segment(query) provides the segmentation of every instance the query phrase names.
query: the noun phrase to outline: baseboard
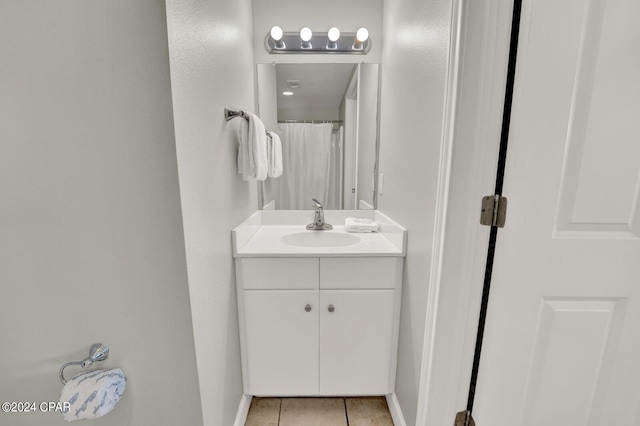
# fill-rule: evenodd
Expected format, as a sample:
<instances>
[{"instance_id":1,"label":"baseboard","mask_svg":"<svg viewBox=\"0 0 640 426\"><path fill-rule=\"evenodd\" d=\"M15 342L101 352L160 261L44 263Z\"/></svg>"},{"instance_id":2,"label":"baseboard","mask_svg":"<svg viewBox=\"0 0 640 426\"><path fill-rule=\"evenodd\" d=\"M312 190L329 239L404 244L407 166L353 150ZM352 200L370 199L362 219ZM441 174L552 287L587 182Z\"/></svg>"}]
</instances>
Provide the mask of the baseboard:
<instances>
[{"instance_id":1,"label":"baseboard","mask_svg":"<svg viewBox=\"0 0 640 426\"><path fill-rule=\"evenodd\" d=\"M240 401L235 421L233 426L244 426L246 422L249 409L251 404L252 396L250 395L243 395Z\"/></svg>"},{"instance_id":2,"label":"baseboard","mask_svg":"<svg viewBox=\"0 0 640 426\"><path fill-rule=\"evenodd\" d=\"M395 393L391 393L386 395L386 401L394 423L394 426L406 426L406 423L403 417L400 405L398 401Z\"/></svg>"}]
</instances>

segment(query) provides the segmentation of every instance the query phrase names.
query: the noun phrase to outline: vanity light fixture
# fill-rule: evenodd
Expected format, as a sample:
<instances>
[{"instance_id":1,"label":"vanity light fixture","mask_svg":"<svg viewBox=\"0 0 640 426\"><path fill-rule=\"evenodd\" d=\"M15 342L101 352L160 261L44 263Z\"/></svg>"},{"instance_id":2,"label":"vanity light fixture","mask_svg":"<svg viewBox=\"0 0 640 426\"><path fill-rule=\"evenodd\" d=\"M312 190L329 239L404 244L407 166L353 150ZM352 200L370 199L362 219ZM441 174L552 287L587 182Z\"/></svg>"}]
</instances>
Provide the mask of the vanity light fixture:
<instances>
[{"instance_id":1,"label":"vanity light fixture","mask_svg":"<svg viewBox=\"0 0 640 426\"><path fill-rule=\"evenodd\" d=\"M330 50L336 50L337 48L337 41L340 37L340 32L338 28L337 27L333 27L329 29L327 36L329 40L326 45L326 48Z\"/></svg>"},{"instance_id":2,"label":"vanity light fixture","mask_svg":"<svg viewBox=\"0 0 640 426\"><path fill-rule=\"evenodd\" d=\"M292 96L294 93L290 91L284 91L283 90L282 95L287 96Z\"/></svg>"},{"instance_id":3,"label":"vanity light fixture","mask_svg":"<svg viewBox=\"0 0 640 426\"><path fill-rule=\"evenodd\" d=\"M277 26L273 26L271 29L270 34L271 38L274 40L276 49L284 49L286 46L283 40L284 33L281 27Z\"/></svg>"},{"instance_id":4,"label":"vanity light fixture","mask_svg":"<svg viewBox=\"0 0 640 426\"><path fill-rule=\"evenodd\" d=\"M300 31L292 32L284 32L280 26L273 26L271 30L267 35L265 39L265 48L269 53L274 54L288 53L291 54L308 53L319 54L325 53L334 54L367 54L371 46L371 42L367 28L361 28L355 32L342 32L336 27L331 27L328 32L314 32L308 27L303 27Z\"/></svg>"},{"instance_id":5,"label":"vanity light fixture","mask_svg":"<svg viewBox=\"0 0 640 426\"><path fill-rule=\"evenodd\" d=\"M367 29L363 27L357 30L353 45L353 49L360 50L364 49L364 44L368 39L369 35Z\"/></svg>"},{"instance_id":6,"label":"vanity light fixture","mask_svg":"<svg viewBox=\"0 0 640 426\"><path fill-rule=\"evenodd\" d=\"M308 50L312 48L312 43L309 43L313 36L313 33L311 29L307 27L303 27L300 31L300 39L302 40L300 44L301 49L303 49Z\"/></svg>"}]
</instances>

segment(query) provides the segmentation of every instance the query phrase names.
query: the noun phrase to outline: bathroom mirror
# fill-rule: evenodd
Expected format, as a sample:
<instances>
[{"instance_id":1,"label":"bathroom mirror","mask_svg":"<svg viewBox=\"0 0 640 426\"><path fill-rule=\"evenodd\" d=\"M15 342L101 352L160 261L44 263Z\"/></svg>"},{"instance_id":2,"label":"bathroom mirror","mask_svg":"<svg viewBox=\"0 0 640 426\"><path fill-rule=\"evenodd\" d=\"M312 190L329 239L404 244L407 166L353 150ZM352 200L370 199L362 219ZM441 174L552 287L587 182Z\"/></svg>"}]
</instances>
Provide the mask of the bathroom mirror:
<instances>
[{"instance_id":1,"label":"bathroom mirror","mask_svg":"<svg viewBox=\"0 0 640 426\"><path fill-rule=\"evenodd\" d=\"M257 65L258 95L258 113L268 130L274 131L281 137L283 157L283 175L278 178L269 178L259 184L259 205L266 209L312 209L311 198L317 198L326 209L374 209L376 205L376 189L378 110L378 64L328 63L274 63Z\"/></svg>"}]
</instances>

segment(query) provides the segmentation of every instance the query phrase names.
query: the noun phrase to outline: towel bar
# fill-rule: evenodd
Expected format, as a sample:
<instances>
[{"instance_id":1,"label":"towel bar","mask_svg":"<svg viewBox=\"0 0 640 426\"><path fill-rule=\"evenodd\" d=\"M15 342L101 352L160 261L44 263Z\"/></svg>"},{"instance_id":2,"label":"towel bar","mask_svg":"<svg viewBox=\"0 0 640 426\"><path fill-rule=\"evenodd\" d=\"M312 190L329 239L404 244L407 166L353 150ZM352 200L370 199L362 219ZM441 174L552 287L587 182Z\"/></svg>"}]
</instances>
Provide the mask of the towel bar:
<instances>
[{"instance_id":1,"label":"towel bar","mask_svg":"<svg viewBox=\"0 0 640 426\"><path fill-rule=\"evenodd\" d=\"M63 374L66 367L72 365L80 365L84 368L88 368L96 361L103 361L107 359L109 354L109 348L101 343L94 343L91 347L89 353L89 357L88 357L81 361L76 361L68 362L62 365L59 371L59 377L62 383L65 384L68 382L66 381Z\"/></svg>"},{"instance_id":2,"label":"towel bar","mask_svg":"<svg viewBox=\"0 0 640 426\"><path fill-rule=\"evenodd\" d=\"M229 109L230 108L225 107L224 112L225 119L228 121L236 117L240 117L244 118L248 120L248 116L246 115L244 111L240 110L237 111Z\"/></svg>"},{"instance_id":3,"label":"towel bar","mask_svg":"<svg viewBox=\"0 0 640 426\"><path fill-rule=\"evenodd\" d=\"M240 110L237 111L229 109L230 108L225 107L224 111L224 115L227 122L234 118L239 117L246 118L244 119L248 120L248 117L244 111ZM272 137L271 132L270 130L266 130L265 132L268 137Z\"/></svg>"}]
</instances>

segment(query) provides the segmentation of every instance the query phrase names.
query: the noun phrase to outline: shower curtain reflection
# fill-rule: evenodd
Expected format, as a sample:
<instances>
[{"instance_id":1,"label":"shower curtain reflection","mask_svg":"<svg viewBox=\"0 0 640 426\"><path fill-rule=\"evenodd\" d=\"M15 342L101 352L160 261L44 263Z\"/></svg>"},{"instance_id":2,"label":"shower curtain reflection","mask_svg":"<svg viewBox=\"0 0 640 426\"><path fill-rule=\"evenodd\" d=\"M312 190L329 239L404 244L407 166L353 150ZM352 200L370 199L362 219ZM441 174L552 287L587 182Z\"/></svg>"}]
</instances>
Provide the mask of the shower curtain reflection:
<instances>
[{"instance_id":1,"label":"shower curtain reflection","mask_svg":"<svg viewBox=\"0 0 640 426\"><path fill-rule=\"evenodd\" d=\"M278 128L282 143L283 167L283 174L279 179L279 195L276 203L277 209L311 209L311 198L316 198L327 209L341 209L342 167L342 128L334 134L332 123L313 124L309 123L281 123Z\"/></svg>"}]
</instances>

